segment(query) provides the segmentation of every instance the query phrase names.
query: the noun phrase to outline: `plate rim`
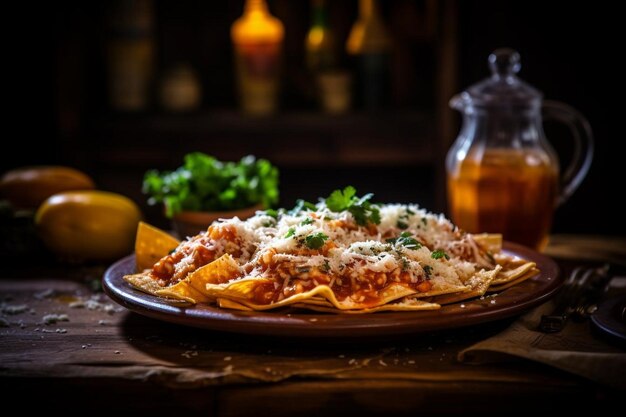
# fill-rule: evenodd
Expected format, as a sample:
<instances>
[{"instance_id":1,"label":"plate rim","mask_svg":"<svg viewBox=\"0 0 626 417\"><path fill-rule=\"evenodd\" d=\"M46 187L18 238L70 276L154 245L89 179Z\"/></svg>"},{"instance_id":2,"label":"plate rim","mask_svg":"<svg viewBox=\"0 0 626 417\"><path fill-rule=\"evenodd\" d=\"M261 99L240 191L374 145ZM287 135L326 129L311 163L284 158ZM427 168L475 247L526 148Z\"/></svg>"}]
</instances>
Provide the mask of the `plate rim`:
<instances>
[{"instance_id":1,"label":"plate rim","mask_svg":"<svg viewBox=\"0 0 626 417\"><path fill-rule=\"evenodd\" d=\"M177 306L175 302L168 302L161 298L137 290L123 280L123 275L133 272L128 269L134 267L135 255L129 255L112 264L104 273L102 283L104 291L112 300L136 313L163 321L204 329L254 335L329 338L342 338L412 334L469 326L503 319L518 315L546 301L558 290L563 280L558 266L553 259L524 246L504 241L503 251L537 263L541 271L537 276L502 291L495 298L467 300L443 306L438 310L411 312L386 312L358 315L323 313L305 311L299 312L244 311L228 310L209 305ZM534 292L523 292L529 288L535 288ZM510 297L512 293L519 293L519 297ZM494 305L490 300L496 300ZM504 303L497 303L504 299Z\"/></svg>"}]
</instances>

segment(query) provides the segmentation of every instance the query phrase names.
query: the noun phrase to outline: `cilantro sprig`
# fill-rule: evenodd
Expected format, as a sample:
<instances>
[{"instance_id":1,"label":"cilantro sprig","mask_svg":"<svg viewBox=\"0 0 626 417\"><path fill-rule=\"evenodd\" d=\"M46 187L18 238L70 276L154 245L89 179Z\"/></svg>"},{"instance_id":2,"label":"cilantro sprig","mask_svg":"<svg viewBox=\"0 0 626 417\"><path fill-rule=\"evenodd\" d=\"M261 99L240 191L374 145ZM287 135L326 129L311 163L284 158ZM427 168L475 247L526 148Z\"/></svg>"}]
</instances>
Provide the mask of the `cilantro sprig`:
<instances>
[{"instance_id":1,"label":"cilantro sprig","mask_svg":"<svg viewBox=\"0 0 626 417\"><path fill-rule=\"evenodd\" d=\"M341 190L336 190L331 193L329 197L325 199L325 203L329 210L333 212L338 212L347 211L351 213L358 225L365 226L369 223L379 225L381 220L379 208L370 201L374 194L369 193L360 198L356 196L356 189L350 185Z\"/></svg>"},{"instance_id":2,"label":"cilantro sprig","mask_svg":"<svg viewBox=\"0 0 626 417\"><path fill-rule=\"evenodd\" d=\"M436 259L444 258L449 261L450 257L445 251L441 250L436 250L431 253L431 258Z\"/></svg>"},{"instance_id":3,"label":"cilantro sprig","mask_svg":"<svg viewBox=\"0 0 626 417\"><path fill-rule=\"evenodd\" d=\"M323 233L320 232L306 236L305 241L306 246L310 248L311 249L317 249L321 248L329 237Z\"/></svg>"},{"instance_id":4,"label":"cilantro sprig","mask_svg":"<svg viewBox=\"0 0 626 417\"><path fill-rule=\"evenodd\" d=\"M424 271L426 276L426 279L430 279L432 274L432 270L433 270L432 266L428 265L424 265L423 268Z\"/></svg>"},{"instance_id":5,"label":"cilantro sprig","mask_svg":"<svg viewBox=\"0 0 626 417\"><path fill-rule=\"evenodd\" d=\"M301 211L305 210L312 211L316 211L317 209L318 208L314 204L309 202L302 199L298 199L294 208L289 211L289 215L295 216L299 215Z\"/></svg>"},{"instance_id":6,"label":"cilantro sprig","mask_svg":"<svg viewBox=\"0 0 626 417\"><path fill-rule=\"evenodd\" d=\"M409 249L413 249L415 250L421 248L422 244L414 238L412 236L409 232L402 232L399 237L387 239L386 242L391 244L404 246Z\"/></svg>"}]
</instances>

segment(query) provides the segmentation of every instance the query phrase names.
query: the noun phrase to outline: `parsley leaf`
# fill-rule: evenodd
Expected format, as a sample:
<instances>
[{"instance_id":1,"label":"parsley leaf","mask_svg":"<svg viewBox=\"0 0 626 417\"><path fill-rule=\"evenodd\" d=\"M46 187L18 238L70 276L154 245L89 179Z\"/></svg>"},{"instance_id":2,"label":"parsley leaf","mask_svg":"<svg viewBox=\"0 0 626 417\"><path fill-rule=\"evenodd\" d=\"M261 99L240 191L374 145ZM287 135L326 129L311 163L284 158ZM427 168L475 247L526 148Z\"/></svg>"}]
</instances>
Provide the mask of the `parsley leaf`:
<instances>
[{"instance_id":1,"label":"parsley leaf","mask_svg":"<svg viewBox=\"0 0 626 417\"><path fill-rule=\"evenodd\" d=\"M445 257L445 259L449 260L450 258L448 254L442 250L436 250L431 253L431 257L434 259L439 259Z\"/></svg>"},{"instance_id":2,"label":"parsley leaf","mask_svg":"<svg viewBox=\"0 0 626 417\"><path fill-rule=\"evenodd\" d=\"M407 248L416 250L422 247L422 244L414 238L413 238L409 232L402 232L399 237L395 238L387 239L386 242L396 245L401 245Z\"/></svg>"},{"instance_id":3,"label":"parsley leaf","mask_svg":"<svg viewBox=\"0 0 626 417\"><path fill-rule=\"evenodd\" d=\"M346 210L352 205L354 197L356 193L356 189L351 186L346 186L343 191L339 190L334 190L326 200L326 204L329 209L334 212L338 212Z\"/></svg>"},{"instance_id":4,"label":"parsley leaf","mask_svg":"<svg viewBox=\"0 0 626 417\"><path fill-rule=\"evenodd\" d=\"M321 232L317 233L306 236L305 241L306 246L312 249L318 249L322 247L327 239L328 239L328 236Z\"/></svg>"},{"instance_id":5,"label":"parsley leaf","mask_svg":"<svg viewBox=\"0 0 626 417\"><path fill-rule=\"evenodd\" d=\"M289 228L287 233L285 234L284 238L288 238L293 236L295 233L295 228Z\"/></svg>"},{"instance_id":6,"label":"parsley leaf","mask_svg":"<svg viewBox=\"0 0 626 417\"><path fill-rule=\"evenodd\" d=\"M427 280L428 279L430 279L432 272L432 267L429 265L424 265L423 268L424 272L425 272Z\"/></svg>"},{"instance_id":7,"label":"parsley leaf","mask_svg":"<svg viewBox=\"0 0 626 417\"><path fill-rule=\"evenodd\" d=\"M297 216L301 211L306 210L314 211L318 209L317 208L314 204L304 200L300 199L296 200L296 204L293 209L289 211L289 214L293 216Z\"/></svg>"},{"instance_id":8,"label":"parsley leaf","mask_svg":"<svg viewBox=\"0 0 626 417\"><path fill-rule=\"evenodd\" d=\"M324 259L324 263L320 268L321 270L325 272L329 272L331 268L330 265L329 261L327 258L325 261Z\"/></svg>"},{"instance_id":9,"label":"parsley leaf","mask_svg":"<svg viewBox=\"0 0 626 417\"><path fill-rule=\"evenodd\" d=\"M408 224L405 222L401 220L398 220L396 225L397 225L398 228L403 229L403 230L408 228Z\"/></svg>"},{"instance_id":10,"label":"parsley leaf","mask_svg":"<svg viewBox=\"0 0 626 417\"><path fill-rule=\"evenodd\" d=\"M402 267L402 271L407 271L410 265L410 263L408 259L404 257L401 257Z\"/></svg>"},{"instance_id":11,"label":"parsley leaf","mask_svg":"<svg viewBox=\"0 0 626 417\"><path fill-rule=\"evenodd\" d=\"M369 193L360 198L357 197L355 188L351 186L347 186L343 190L336 190L331 193L329 197L324 200L326 205L332 212L338 212L347 211L351 213L354 218L356 223L361 226L366 226L368 223L379 224L381 220L379 208L369 201L374 195Z\"/></svg>"},{"instance_id":12,"label":"parsley leaf","mask_svg":"<svg viewBox=\"0 0 626 417\"><path fill-rule=\"evenodd\" d=\"M312 218L311 217L307 217L307 218L303 220L300 224L303 225L309 225L313 223L314 222Z\"/></svg>"},{"instance_id":13,"label":"parsley leaf","mask_svg":"<svg viewBox=\"0 0 626 417\"><path fill-rule=\"evenodd\" d=\"M278 211L273 209L268 209L264 211L265 215L272 217L275 219L278 219Z\"/></svg>"}]
</instances>

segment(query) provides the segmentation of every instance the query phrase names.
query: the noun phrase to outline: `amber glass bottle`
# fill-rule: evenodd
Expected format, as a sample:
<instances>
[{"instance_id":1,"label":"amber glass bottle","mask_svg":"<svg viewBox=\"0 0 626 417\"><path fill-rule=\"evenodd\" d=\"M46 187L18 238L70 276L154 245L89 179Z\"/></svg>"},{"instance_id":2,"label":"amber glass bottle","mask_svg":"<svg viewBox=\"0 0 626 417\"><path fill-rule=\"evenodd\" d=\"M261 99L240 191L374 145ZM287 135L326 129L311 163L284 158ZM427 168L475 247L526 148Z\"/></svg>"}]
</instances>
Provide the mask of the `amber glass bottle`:
<instances>
[{"instance_id":1,"label":"amber glass bottle","mask_svg":"<svg viewBox=\"0 0 626 417\"><path fill-rule=\"evenodd\" d=\"M235 21L231 29L231 36L234 48L237 85L241 106L244 112L255 115L264 115L273 113L278 105L280 58L284 34L283 24L276 18L270 14L265 0L246 0L243 16Z\"/></svg>"}]
</instances>

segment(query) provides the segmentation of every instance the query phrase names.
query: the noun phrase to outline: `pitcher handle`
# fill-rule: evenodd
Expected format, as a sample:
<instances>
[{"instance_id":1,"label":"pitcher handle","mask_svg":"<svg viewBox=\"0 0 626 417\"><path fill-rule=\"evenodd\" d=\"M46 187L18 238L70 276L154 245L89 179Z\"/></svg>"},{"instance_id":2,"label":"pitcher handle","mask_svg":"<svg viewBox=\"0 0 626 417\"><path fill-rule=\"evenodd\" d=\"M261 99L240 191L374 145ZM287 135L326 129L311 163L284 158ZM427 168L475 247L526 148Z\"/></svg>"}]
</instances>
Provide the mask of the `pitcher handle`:
<instances>
[{"instance_id":1,"label":"pitcher handle","mask_svg":"<svg viewBox=\"0 0 626 417\"><path fill-rule=\"evenodd\" d=\"M561 175L560 184L560 194L557 201L557 205L560 205L567 201L579 186L589 170L593 158L594 148L593 134L589 123L585 117L575 109L561 102L546 100L543 104L543 112L545 119L553 119L562 123L569 127L574 139L574 150L571 162Z\"/></svg>"}]
</instances>

